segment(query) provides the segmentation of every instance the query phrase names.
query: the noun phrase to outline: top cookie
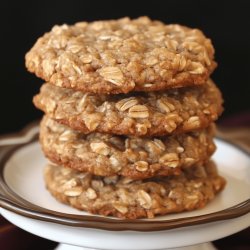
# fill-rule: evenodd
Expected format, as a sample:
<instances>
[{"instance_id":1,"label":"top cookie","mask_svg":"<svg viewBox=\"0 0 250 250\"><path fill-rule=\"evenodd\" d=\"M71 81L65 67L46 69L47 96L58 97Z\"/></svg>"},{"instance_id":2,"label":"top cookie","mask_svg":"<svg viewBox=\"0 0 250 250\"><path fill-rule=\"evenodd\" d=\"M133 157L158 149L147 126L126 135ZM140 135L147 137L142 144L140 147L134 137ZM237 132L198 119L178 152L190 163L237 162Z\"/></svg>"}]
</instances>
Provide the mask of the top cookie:
<instances>
[{"instance_id":1,"label":"top cookie","mask_svg":"<svg viewBox=\"0 0 250 250\"><path fill-rule=\"evenodd\" d=\"M210 40L199 30L177 25L166 25L159 21L153 21L146 17L141 17L133 20L126 18L115 20L77 23L71 26L65 25L53 27L52 31L39 38L35 45L26 55L26 65L29 71L57 86L95 93L127 93L131 91L155 91L164 89L203 84L215 67L214 56L214 50Z\"/></svg>"}]
</instances>

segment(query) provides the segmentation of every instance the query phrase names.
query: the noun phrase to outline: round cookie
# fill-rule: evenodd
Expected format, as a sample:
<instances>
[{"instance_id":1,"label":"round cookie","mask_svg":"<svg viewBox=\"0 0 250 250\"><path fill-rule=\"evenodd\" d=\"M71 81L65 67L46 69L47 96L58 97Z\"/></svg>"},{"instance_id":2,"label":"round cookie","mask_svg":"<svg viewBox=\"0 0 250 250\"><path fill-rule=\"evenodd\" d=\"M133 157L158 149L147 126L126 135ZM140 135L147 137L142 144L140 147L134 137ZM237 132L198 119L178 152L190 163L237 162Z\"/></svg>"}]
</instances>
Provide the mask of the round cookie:
<instances>
[{"instance_id":1,"label":"round cookie","mask_svg":"<svg viewBox=\"0 0 250 250\"><path fill-rule=\"evenodd\" d=\"M217 65L214 61L214 49L210 41L200 30L178 25L166 25L159 21L153 21L146 17L131 20L127 18L115 20L89 22L82 22L71 25L54 26L52 30L37 40L34 46L26 55L26 68L48 82L60 87L71 88L85 92L98 93L127 93L131 91L153 91L179 87L203 84Z\"/></svg>"},{"instance_id":2,"label":"round cookie","mask_svg":"<svg viewBox=\"0 0 250 250\"><path fill-rule=\"evenodd\" d=\"M87 211L91 213L130 219L143 218L143 217L152 218L156 215L161 215L185 211L189 211L203 207L214 198L216 194L224 188L226 182L222 177L218 175L216 167L211 161L205 167L197 166L187 169L178 176L173 176L162 178L155 178L143 180L132 180L128 178L115 176L111 177L98 177L90 174L52 165L48 165L45 169L45 177L46 185L51 194L58 200L81 210Z\"/></svg>"},{"instance_id":3,"label":"round cookie","mask_svg":"<svg viewBox=\"0 0 250 250\"><path fill-rule=\"evenodd\" d=\"M34 97L33 101L36 107L44 111L47 115L61 123L86 134L93 132L110 133L123 135L146 136L157 136L178 133L182 133L206 127L212 122L216 120L223 110L222 105L222 98L219 90L210 79L207 83L199 87L188 87L162 92L121 94L117 95L105 95L85 94L80 91L57 87L50 84L44 84L41 88L40 93Z\"/></svg>"},{"instance_id":4,"label":"round cookie","mask_svg":"<svg viewBox=\"0 0 250 250\"><path fill-rule=\"evenodd\" d=\"M202 164L207 161L214 151L215 147L213 140L214 131L213 126L198 132L192 132L188 134L182 134L165 137L153 138L145 138L118 136L108 134L94 133L86 135L60 124L45 116L41 124L40 133L40 140L44 153L50 160L56 164L76 169L80 171L85 171L96 175L105 176L121 175L136 179L148 178L154 176L178 175L182 168L187 168L195 164Z\"/></svg>"}]
</instances>

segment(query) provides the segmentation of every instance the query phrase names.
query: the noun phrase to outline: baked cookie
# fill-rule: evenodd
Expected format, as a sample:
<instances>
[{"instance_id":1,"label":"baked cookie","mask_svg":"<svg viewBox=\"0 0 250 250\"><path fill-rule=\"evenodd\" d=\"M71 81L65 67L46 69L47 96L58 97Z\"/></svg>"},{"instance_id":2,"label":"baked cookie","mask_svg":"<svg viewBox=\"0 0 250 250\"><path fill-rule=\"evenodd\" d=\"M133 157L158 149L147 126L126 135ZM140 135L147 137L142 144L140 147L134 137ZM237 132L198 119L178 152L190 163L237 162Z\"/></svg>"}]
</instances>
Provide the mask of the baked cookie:
<instances>
[{"instance_id":1,"label":"baked cookie","mask_svg":"<svg viewBox=\"0 0 250 250\"><path fill-rule=\"evenodd\" d=\"M203 167L198 166L187 169L178 176L172 176L163 178L155 178L144 180L132 180L128 178L115 176L111 177L101 177L78 171L53 165L48 165L45 169L45 179L47 187L51 194L58 200L81 210L87 211L91 213L117 217L133 219L145 217L152 218L156 215L161 215L197 209L204 207L208 202L215 198L215 194L222 190L225 185L225 179L218 175L215 164L211 162Z\"/></svg>"},{"instance_id":2,"label":"baked cookie","mask_svg":"<svg viewBox=\"0 0 250 250\"><path fill-rule=\"evenodd\" d=\"M216 65L214 61L214 49L211 43L200 30L178 25L166 25L159 21L153 21L146 17L131 20L127 18L106 21L82 22L71 25L54 26L50 32L39 38L33 47L26 55L26 68L46 81L60 87L71 88L85 92L98 93L127 93L131 91L153 91L202 84L206 81Z\"/></svg>"},{"instance_id":3,"label":"baked cookie","mask_svg":"<svg viewBox=\"0 0 250 250\"><path fill-rule=\"evenodd\" d=\"M94 133L86 135L62 125L45 116L41 124L40 133L40 140L44 153L50 160L56 164L91 173L96 175L105 176L121 175L136 179L148 178L154 176L160 176L175 175L179 174L182 168L186 168L196 164L202 164L207 161L216 148L213 142L214 129L211 127L202 131L157 138L145 138L118 136L108 134Z\"/></svg>"},{"instance_id":4,"label":"baked cookie","mask_svg":"<svg viewBox=\"0 0 250 250\"><path fill-rule=\"evenodd\" d=\"M44 84L41 89L40 94L36 95L33 100L36 107L44 111L47 115L61 123L86 134L94 131L104 133L108 133L124 135L145 136L157 136L189 131L206 127L212 122L216 120L222 111L222 98L219 90L210 79L205 85L198 87L189 87L166 91L161 93L159 92L147 93L143 92L137 93L113 95L105 95L85 94L81 92L54 86L50 84Z\"/></svg>"}]
</instances>

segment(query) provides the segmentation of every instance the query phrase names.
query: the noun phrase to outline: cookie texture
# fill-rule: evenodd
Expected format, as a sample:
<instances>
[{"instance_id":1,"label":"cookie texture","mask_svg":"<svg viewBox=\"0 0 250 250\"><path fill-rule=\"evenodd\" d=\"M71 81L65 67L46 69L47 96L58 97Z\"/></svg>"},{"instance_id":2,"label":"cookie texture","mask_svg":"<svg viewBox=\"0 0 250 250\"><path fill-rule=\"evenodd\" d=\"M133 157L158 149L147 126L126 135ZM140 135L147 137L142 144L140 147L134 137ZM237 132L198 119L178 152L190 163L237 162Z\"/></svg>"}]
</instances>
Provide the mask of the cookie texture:
<instances>
[{"instance_id":1,"label":"cookie texture","mask_svg":"<svg viewBox=\"0 0 250 250\"><path fill-rule=\"evenodd\" d=\"M54 163L79 170L89 172L96 175L105 176L122 175L136 179L147 178L154 176L163 176L180 174L181 168L187 168L195 164L202 164L207 161L215 149L212 137L214 133L213 127L197 132L166 137L152 138L145 138L118 136L108 134L94 133L87 135L82 134L56 122L49 118L45 117L41 123L40 136L40 141L45 155Z\"/></svg>"},{"instance_id":2,"label":"cookie texture","mask_svg":"<svg viewBox=\"0 0 250 250\"><path fill-rule=\"evenodd\" d=\"M120 95L103 95L89 94L64 88L57 87L47 83L42 86L39 94L34 97L33 101L36 107L42 110L50 117L63 124L87 134L91 132L111 133L121 135L146 136L157 136L178 133L182 133L207 127L212 122L216 120L222 111L222 98L220 92L213 82L210 79L204 86L196 87L187 87L163 92L119 94Z\"/></svg>"},{"instance_id":3,"label":"cookie texture","mask_svg":"<svg viewBox=\"0 0 250 250\"><path fill-rule=\"evenodd\" d=\"M27 69L43 79L57 86L95 93L127 93L131 91L153 91L193 85L199 85L205 83L209 76L216 66L214 59L214 49L210 41L200 30L178 25L166 25L159 21L153 21L146 17L131 20L127 18L116 20L89 22L82 22L71 25L54 26L51 31L39 38L33 47L26 55L26 65Z\"/></svg>"},{"instance_id":4,"label":"cookie texture","mask_svg":"<svg viewBox=\"0 0 250 250\"><path fill-rule=\"evenodd\" d=\"M216 193L222 190L225 184L225 180L218 175L216 167L211 161L206 166L198 166L187 169L178 176L174 176L141 180L132 180L128 178L115 176L111 177L101 177L78 171L53 165L48 165L44 172L46 184L48 189L55 198L60 201L81 210L87 211L91 213L130 219L143 218L143 217L152 218L156 215L161 215L197 209L204 207L208 202L215 198Z\"/></svg>"}]
</instances>

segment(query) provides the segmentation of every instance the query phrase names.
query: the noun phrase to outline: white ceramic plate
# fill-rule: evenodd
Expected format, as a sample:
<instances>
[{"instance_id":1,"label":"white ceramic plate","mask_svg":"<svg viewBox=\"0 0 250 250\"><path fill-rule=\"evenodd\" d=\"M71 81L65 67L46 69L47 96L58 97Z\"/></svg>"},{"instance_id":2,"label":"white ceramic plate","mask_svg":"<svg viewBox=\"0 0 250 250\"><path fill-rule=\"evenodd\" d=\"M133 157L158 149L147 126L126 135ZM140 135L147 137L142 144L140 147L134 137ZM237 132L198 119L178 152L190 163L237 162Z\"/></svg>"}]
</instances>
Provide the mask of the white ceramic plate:
<instances>
[{"instance_id":1,"label":"white ceramic plate","mask_svg":"<svg viewBox=\"0 0 250 250\"><path fill-rule=\"evenodd\" d=\"M80 211L69 206L62 204L55 200L45 188L43 177L43 169L47 162L42 153L39 145L37 141L22 147L16 151L7 161L4 168L4 179L7 185L13 192L27 201L35 205L51 210L63 213L79 215L84 215L93 216L85 212ZM213 158L216 162L218 166L220 174L226 178L227 182L226 188L216 198L203 209L195 211L157 217L153 220L166 220L204 215L227 209L232 207L250 198L250 163L249 156L239 150L233 146L221 140L216 140L218 150L216 152Z\"/></svg>"},{"instance_id":2,"label":"white ceramic plate","mask_svg":"<svg viewBox=\"0 0 250 250\"><path fill-rule=\"evenodd\" d=\"M80 246L108 249L161 249L167 247L176 247L190 245L221 238L246 228L250 225L249 203L250 193L250 156L227 142L216 139L218 149L213 158L218 165L220 174L226 178L227 184L225 190L203 209L179 214L162 216L149 220L123 220L93 215L79 211L56 201L44 187L43 177L43 169L46 161L36 140L30 143L22 145L17 149L10 146L2 151L0 168L1 172L1 194L0 199L1 213L9 220L23 229L52 240ZM32 136L26 140L32 140ZM111 234L110 230L115 230Z\"/></svg>"}]
</instances>

